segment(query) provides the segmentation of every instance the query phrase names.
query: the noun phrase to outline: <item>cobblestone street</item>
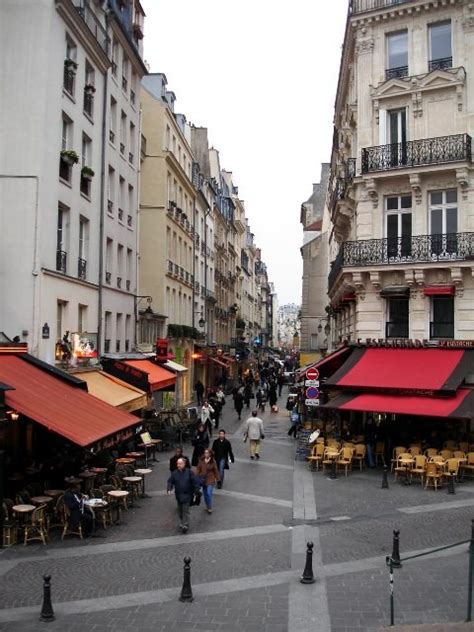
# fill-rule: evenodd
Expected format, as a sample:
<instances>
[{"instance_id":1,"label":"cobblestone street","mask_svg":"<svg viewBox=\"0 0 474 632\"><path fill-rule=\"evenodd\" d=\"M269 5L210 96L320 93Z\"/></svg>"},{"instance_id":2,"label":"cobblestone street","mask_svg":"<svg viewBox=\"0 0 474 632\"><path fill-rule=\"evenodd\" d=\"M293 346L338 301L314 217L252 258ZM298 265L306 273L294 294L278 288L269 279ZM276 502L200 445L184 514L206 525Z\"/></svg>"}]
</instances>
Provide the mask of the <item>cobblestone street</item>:
<instances>
[{"instance_id":1,"label":"cobblestone street","mask_svg":"<svg viewBox=\"0 0 474 632\"><path fill-rule=\"evenodd\" d=\"M62 543L55 538L45 547L32 545L3 550L0 555L0 630L29 632L45 629L38 621L41 606L43 573L51 573L53 602L56 618L47 628L63 632L119 630L194 630L322 632L376 631L389 624L389 587L385 556L391 552L392 529L400 529L401 558L423 550L469 539L474 500L474 486L469 481L457 487L457 495L422 490L418 483L407 487L390 479L390 489L381 490L381 471L362 470L331 480L320 472L310 472L305 463L294 460L294 439L287 436L288 421L285 409L276 414L265 412L265 438L260 461L249 461L240 425L228 399L221 426L227 430L237 459L226 476L224 489L215 491L214 513L208 516L200 506L191 510L191 530L186 536L177 532L175 501L164 494L168 470L168 454L164 452L147 481L148 498L124 515L124 525L107 529L102 538L81 542L71 538ZM395 574L395 618L396 624L462 622L466 615L468 564L467 544L405 563ZM194 603L183 604L178 601L183 575L183 557L190 555ZM307 540L315 542L314 559L315 585L302 585L299 581L304 565Z\"/></svg>"}]
</instances>

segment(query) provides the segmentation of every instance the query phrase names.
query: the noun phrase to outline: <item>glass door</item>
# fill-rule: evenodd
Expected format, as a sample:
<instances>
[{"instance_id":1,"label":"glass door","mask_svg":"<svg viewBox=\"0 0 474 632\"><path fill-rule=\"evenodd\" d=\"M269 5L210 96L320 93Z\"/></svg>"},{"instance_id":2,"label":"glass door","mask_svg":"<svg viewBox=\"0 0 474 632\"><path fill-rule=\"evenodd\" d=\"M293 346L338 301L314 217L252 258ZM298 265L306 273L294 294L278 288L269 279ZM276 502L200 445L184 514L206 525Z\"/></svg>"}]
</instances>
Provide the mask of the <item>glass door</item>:
<instances>
[{"instance_id":1,"label":"glass door","mask_svg":"<svg viewBox=\"0 0 474 632\"><path fill-rule=\"evenodd\" d=\"M405 196L394 196L386 198L386 225L387 247L387 257L389 261L398 260L405 260L411 257L412 247L412 213L411 209L412 203L412 198L410 194Z\"/></svg>"},{"instance_id":2,"label":"glass door","mask_svg":"<svg viewBox=\"0 0 474 632\"><path fill-rule=\"evenodd\" d=\"M431 249L432 255L438 258L450 258L456 255L458 250L457 235L458 228L457 215L457 190L450 190L446 191L430 192L430 211L431 233Z\"/></svg>"},{"instance_id":3,"label":"glass door","mask_svg":"<svg viewBox=\"0 0 474 632\"><path fill-rule=\"evenodd\" d=\"M407 137L406 114L406 108L395 110L388 111L388 120L387 118L388 128L387 133L389 148L390 166L392 167L403 166L407 164Z\"/></svg>"}]
</instances>

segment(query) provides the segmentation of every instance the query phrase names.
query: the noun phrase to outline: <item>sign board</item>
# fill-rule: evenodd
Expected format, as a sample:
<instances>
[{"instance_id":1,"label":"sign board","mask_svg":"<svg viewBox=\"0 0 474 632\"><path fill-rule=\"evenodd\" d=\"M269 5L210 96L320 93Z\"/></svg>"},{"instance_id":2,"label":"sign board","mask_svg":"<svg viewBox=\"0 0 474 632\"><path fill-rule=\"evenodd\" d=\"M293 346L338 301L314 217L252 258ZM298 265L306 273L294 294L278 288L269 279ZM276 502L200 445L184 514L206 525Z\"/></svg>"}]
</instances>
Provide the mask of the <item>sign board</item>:
<instances>
[{"instance_id":1,"label":"sign board","mask_svg":"<svg viewBox=\"0 0 474 632\"><path fill-rule=\"evenodd\" d=\"M166 361L168 358L168 339L157 339L156 342L156 352L157 360L162 361Z\"/></svg>"},{"instance_id":2,"label":"sign board","mask_svg":"<svg viewBox=\"0 0 474 632\"><path fill-rule=\"evenodd\" d=\"M319 384L319 380L305 380L305 386L311 386L319 388L320 382Z\"/></svg>"},{"instance_id":3,"label":"sign board","mask_svg":"<svg viewBox=\"0 0 474 632\"><path fill-rule=\"evenodd\" d=\"M311 386L306 389L306 398L310 399L314 399L318 398L319 394L319 391L317 387Z\"/></svg>"},{"instance_id":4,"label":"sign board","mask_svg":"<svg viewBox=\"0 0 474 632\"><path fill-rule=\"evenodd\" d=\"M319 377L319 373L318 369L314 367L310 367L306 372L306 379L311 380L317 380Z\"/></svg>"},{"instance_id":5,"label":"sign board","mask_svg":"<svg viewBox=\"0 0 474 632\"><path fill-rule=\"evenodd\" d=\"M305 401L305 405L308 407L315 407L320 405L320 400L318 399L306 399Z\"/></svg>"}]
</instances>

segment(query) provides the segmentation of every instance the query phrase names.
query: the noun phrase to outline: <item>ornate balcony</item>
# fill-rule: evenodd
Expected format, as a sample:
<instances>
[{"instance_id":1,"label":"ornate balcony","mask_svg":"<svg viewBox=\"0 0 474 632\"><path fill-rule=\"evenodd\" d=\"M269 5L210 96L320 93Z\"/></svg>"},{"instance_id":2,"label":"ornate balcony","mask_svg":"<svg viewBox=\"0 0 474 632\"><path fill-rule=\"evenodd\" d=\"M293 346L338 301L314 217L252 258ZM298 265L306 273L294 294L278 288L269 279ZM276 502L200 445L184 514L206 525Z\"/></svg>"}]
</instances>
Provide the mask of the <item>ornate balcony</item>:
<instances>
[{"instance_id":1,"label":"ornate balcony","mask_svg":"<svg viewBox=\"0 0 474 632\"><path fill-rule=\"evenodd\" d=\"M362 149L362 161L361 168L363 174L398 169L465 161L472 162L471 136L467 134L458 134L427 139L423 139L371 147Z\"/></svg>"},{"instance_id":2,"label":"ornate balcony","mask_svg":"<svg viewBox=\"0 0 474 632\"><path fill-rule=\"evenodd\" d=\"M349 13L352 14L361 13L374 10L391 7L395 5L403 4L411 0L351 0L350 2Z\"/></svg>"},{"instance_id":3,"label":"ornate balcony","mask_svg":"<svg viewBox=\"0 0 474 632\"><path fill-rule=\"evenodd\" d=\"M429 70L430 72L436 70L443 70L452 68L452 57L447 57L445 58L437 59L429 61Z\"/></svg>"},{"instance_id":4,"label":"ornate balcony","mask_svg":"<svg viewBox=\"0 0 474 632\"><path fill-rule=\"evenodd\" d=\"M83 279L81 280L86 280L87 274L87 262L86 260L82 258L78 258L78 278Z\"/></svg>"},{"instance_id":5,"label":"ornate balcony","mask_svg":"<svg viewBox=\"0 0 474 632\"><path fill-rule=\"evenodd\" d=\"M403 77L407 77L408 75L408 66L402 66L400 67L393 68L387 69L385 71L385 77L386 81L393 78Z\"/></svg>"},{"instance_id":6,"label":"ornate balcony","mask_svg":"<svg viewBox=\"0 0 474 632\"><path fill-rule=\"evenodd\" d=\"M423 263L447 263L455 261L474 261L474 232L412 236L407 238L402 237L393 239L385 238L344 242L336 258L332 264L328 279L329 290L333 286L342 268L387 265Z\"/></svg>"},{"instance_id":7,"label":"ornate balcony","mask_svg":"<svg viewBox=\"0 0 474 632\"><path fill-rule=\"evenodd\" d=\"M61 273L66 274L67 270L67 252L66 252L62 250L57 250L56 257L56 270Z\"/></svg>"}]
</instances>

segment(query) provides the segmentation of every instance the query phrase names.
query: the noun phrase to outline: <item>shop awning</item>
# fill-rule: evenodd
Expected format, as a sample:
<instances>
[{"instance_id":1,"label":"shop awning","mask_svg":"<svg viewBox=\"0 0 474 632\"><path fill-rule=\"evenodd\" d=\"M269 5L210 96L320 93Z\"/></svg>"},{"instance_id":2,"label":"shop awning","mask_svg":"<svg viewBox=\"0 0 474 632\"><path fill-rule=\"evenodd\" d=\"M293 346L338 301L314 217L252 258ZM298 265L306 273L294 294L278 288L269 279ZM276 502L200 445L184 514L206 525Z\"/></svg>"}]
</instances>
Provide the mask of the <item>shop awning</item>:
<instances>
[{"instance_id":1,"label":"shop awning","mask_svg":"<svg viewBox=\"0 0 474 632\"><path fill-rule=\"evenodd\" d=\"M0 360L0 381L4 381L16 389L5 392L6 405L81 447L89 446L104 438L140 423L140 419L126 412L119 410L81 389L74 386L16 355L1 355Z\"/></svg>"},{"instance_id":2,"label":"shop awning","mask_svg":"<svg viewBox=\"0 0 474 632\"><path fill-rule=\"evenodd\" d=\"M178 363L171 360L166 361L163 366L179 374L188 371L188 368Z\"/></svg>"},{"instance_id":3,"label":"shop awning","mask_svg":"<svg viewBox=\"0 0 474 632\"><path fill-rule=\"evenodd\" d=\"M299 369L297 380L298 382L304 379L305 373L309 368L317 368L324 377L330 376L339 368L346 358L350 355L352 348L348 346L344 346L333 352L316 362L308 365Z\"/></svg>"},{"instance_id":4,"label":"shop awning","mask_svg":"<svg viewBox=\"0 0 474 632\"><path fill-rule=\"evenodd\" d=\"M426 286L423 291L425 296L455 296L455 289L454 285L437 285L439 286L433 285L435 286Z\"/></svg>"},{"instance_id":5,"label":"shop awning","mask_svg":"<svg viewBox=\"0 0 474 632\"><path fill-rule=\"evenodd\" d=\"M340 394L319 408L376 413L383 413L442 418L465 419L470 419L474 417L474 391L466 388L460 388L454 397L426 397L414 395L390 395L375 393L365 393L361 394L351 393Z\"/></svg>"},{"instance_id":6,"label":"shop awning","mask_svg":"<svg viewBox=\"0 0 474 632\"><path fill-rule=\"evenodd\" d=\"M219 358L213 356L209 356L209 359L213 362L225 368L228 368L228 364Z\"/></svg>"},{"instance_id":7,"label":"shop awning","mask_svg":"<svg viewBox=\"0 0 474 632\"><path fill-rule=\"evenodd\" d=\"M86 382L88 387L89 394L93 395L99 399L121 410L129 411L133 411L147 406L147 394L143 391L125 382L114 376L99 370L91 370L74 373L76 377Z\"/></svg>"},{"instance_id":8,"label":"shop awning","mask_svg":"<svg viewBox=\"0 0 474 632\"><path fill-rule=\"evenodd\" d=\"M412 392L423 391L427 394L433 393L454 395L468 373L473 372L474 366L473 350L444 349L434 348L355 348L347 360L327 381L326 386L356 391L407 391Z\"/></svg>"},{"instance_id":9,"label":"shop awning","mask_svg":"<svg viewBox=\"0 0 474 632\"><path fill-rule=\"evenodd\" d=\"M148 360L124 360L123 364L137 369L143 373L147 374L147 379L149 387L152 391L159 390L174 385L176 382L176 376L162 367Z\"/></svg>"}]
</instances>

